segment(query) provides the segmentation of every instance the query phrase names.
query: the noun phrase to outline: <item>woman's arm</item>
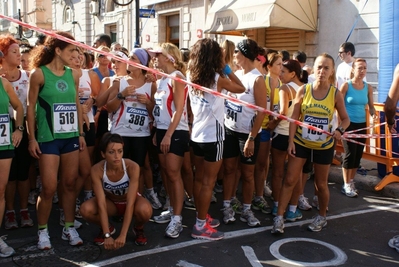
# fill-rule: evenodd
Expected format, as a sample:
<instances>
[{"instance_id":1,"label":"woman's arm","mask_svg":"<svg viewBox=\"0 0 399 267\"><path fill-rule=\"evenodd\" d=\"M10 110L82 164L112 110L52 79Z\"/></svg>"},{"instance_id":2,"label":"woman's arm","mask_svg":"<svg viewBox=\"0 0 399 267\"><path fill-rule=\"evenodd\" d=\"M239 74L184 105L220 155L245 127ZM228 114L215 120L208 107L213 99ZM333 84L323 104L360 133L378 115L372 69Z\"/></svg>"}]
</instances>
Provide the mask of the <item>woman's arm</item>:
<instances>
[{"instance_id":1,"label":"woman's arm","mask_svg":"<svg viewBox=\"0 0 399 267\"><path fill-rule=\"evenodd\" d=\"M301 105L302 103L305 90L305 86L301 86L298 90L295 99L294 103L293 112L291 118L295 120L299 120L300 115L301 111ZM289 129L289 141L288 148L287 150L289 155L295 157L295 149L294 140L295 134L297 130L298 125L294 122L290 122Z\"/></svg>"},{"instance_id":2,"label":"woman's arm","mask_svg":"<svg viewBox=\"0 0 399 267\"><path fill-rule=\"evenodd\" d=\"M129 186L126 201L127 203L121 230L120 234L115 241L115 248L117 249L124 246L126 239L127 234L132 220L134 212L134 207L137 195L139 183L140 168L138 164L128 159L124 159L126 166L127 173L129 177Z\"/></svg>"},{"instance_id":3,"label":"woman's arm","mask_svg":"<svg viewBox=\"0 0 399 267\"><path fill-rule=\"evenodd\" d=\"M109 96L109 93L108 89L110 86L110 79L109 77L105 77L101 82L100 90L97 96L96 101L97 106L99 109L106 104ZM118 79L114 79L113 84L118 83L118 89L119 87L119 81Z\"/></svg>"},{"instance_id":4,"label":"woman's arm","mask_svg":"<svg viewBox=\"0 0 399 267\"><path fill-rule=\"evenodd\" d=\"M343 95L338 93L337 92L335 99L335 107L337 111L341 122L339 126L340 128L341 126L344 130L348 128L350 124L350 120L345 107ZM338 140L340 140L341 136L341 133L338 131L340 130L335 130L333 134L333 137Z\"/></svg>"},{"instance_id":5,"label":"woman's arm","mask_svg":"<svg viewBox=\"0 0 399 267\"><path fill-rule=\"evenodd\" d=\"M169 152L170 145L171 141L171 138L181 119L184 110L186 93L185 92L186 84L172 80L173 94L173 98L176 111L172 114L171 122L160 145L160 147L161 151L165 154ZM185 78L183 77L178 77L181 78Z\"/></svg>"},{"instance_id":6,"label":"woman's arm","mask_svg":"<svg viewBox=\"0 0 399 267\"><path fill-rule=\"evenodd\" d=\"M368 103L369 111L370 115L374 118L372 119L377 119L377 117L374 106L373 93L373 89L371 85L369 83L368 86Z\"/></svg>"},{"instance_id":7,"label":"woman's arm","mask_svg":"<svg viewBox=\"0 0 399 267\"><path fill-rule=\"evenodd\" d=\"M223 88L224 89L233 93L243 93L245 90L245 88L242 83L238 78L232 71L228 76L230 78L228 78L221 76L219 77L217 87L218 92L221 92Z\"/></svg>"},{"instance_id":8,"label":"woman's arm","mask_svg":"<svg viewBox=\"0 0 399 267\"><path fill-rule=\"evenodd\" d=\"M36 124L36 105L39 92L39 88L44 85L44 78L43 73L41 69L36 69L31 72L29 79L29 86L27 102L27 129L29 141L29 151L32 156L33 157L38 159L41 153L40 149L35 136Z\"/></svg>"},{"instance_id":9,"label":"woman's arm","mask_svg":"<svg viewBox=\"0 0 399 267\"><path fill-rule=\"evenodd\" d=\"M72 72L74 79L76 94L75 101L77 109L78 121L78 125L79 141L80 149L81 151L85 149L86 145L85 139L83 135L81 134L85 131L83 131L83 125L85 122L88 128L89 128L90 123L88 119L86 114L84 115L85 117L85 121L83 118L83 114L82 107L80 103L79 94L79 80L81 76L82 72L79 68L79 70L72 69Z\"/></svg>"},{"instance_id":10,"label":"woman's arm","mask_svg":"<svg viewBox=\"0 0 399 267\"><path fill-rule=\"evenodd\" d=\"M4 78L1 78L4 88L8 95L10 100L10 103L13 108L16 112L15 117L16 125L14 126L23 126L24 118L24 113L23 106L21 102L15 92L10 82ZM16 129L12 134L12 140L14 147L18 147L22 138L23 132L21 131L16 128Z\"/></svg>"}]
</instances>

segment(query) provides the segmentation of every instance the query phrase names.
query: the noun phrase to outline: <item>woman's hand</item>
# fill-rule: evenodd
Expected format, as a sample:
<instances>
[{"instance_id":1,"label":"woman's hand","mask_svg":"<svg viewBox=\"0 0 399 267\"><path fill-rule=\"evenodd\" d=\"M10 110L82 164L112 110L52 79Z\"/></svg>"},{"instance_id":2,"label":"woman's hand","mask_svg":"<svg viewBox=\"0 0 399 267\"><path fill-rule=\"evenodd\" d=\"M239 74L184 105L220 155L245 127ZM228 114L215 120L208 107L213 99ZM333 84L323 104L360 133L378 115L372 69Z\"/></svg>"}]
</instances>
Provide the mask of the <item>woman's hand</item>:
<instances>
[{"instance_id":1,"label":"woman's hand","mask_svg":"<svg viewBox=\"0 0 399 267\"><path fill-rule=\"evenodd\" d=\"M295 157L296 152L295 148L295 144L292 140L291 142L289 142L287 150L289 156Z\"/></svg>"},{"instance_id":2,"label":"woman's hand","mask_svg":"<svg viewBox=\"0 0 399 267\"><path fill-rule=\"evenodd\" d=\"M35 140L29 140L29 144L28 148L29 152L31 155L33 157L37 159L39 159L39 158L41 154L42 153L40 149L37 141Z\"/></svg>"},{"instance_id":3,"label":"woman's hand","mask_svg":"<svg viewBox=\"0 0 399 267\"><path fill-rule=\"evenodd\" d=\"M114 244L114 248L117 249L121 248L125 245L126 241L126 237L124 237L120 235L120 236L117 237L117 239L115 239Z\"/></svg>"},{"instance_id":4,"label":"woman's hand","mask_svg":"<svg viewBox=\"0 0 399 267\"><path fill-rule=\"evenodd\" d=\"M148 105L151 101L147 96L146 94L136 94L137 101L140 103L145 104L143 105Z\"/></svg>"},{"instance_id":5,"label":"woman's hand","mask_svg":"<svg viewBox=\"0 0 399 267\"><path fill-rule=\"evenodd\" d=\"M14 147L18 147L21 141L23 134L23 132L19 130L15 130L12 134L12 139L13 145Z\"/></svg>"},{"instance_id":6,"label":"woman's hand","mask_svg":"<svg viewBox=\"0 0 399 267\"><path fill-rule=\"evenodd\" d=\"M338 130L335 130L332 136L334 139L338 141L341 140L342 135L341 134Z\"/></svg>"},{"instance_id":7,"label":"woman's hand","mask_svg":"<svg viewBox=\"0 0 399 267\"><path fill-rule=\"evenodd\" d=\"M136 86L132 85L130 85L126 87L121 93L123 97L132 96L130 95L135 95L136 93Z\"/></svg>"},{"instance_id":8,"label":"woman's hand","mask_svg":"<svg viewBox=\"0 0 399 267\"><path fill-rule=\"evenodd\" d=\"M252 141L249 139L247 139L245 144L244 147L244 156L248 158L253 156L254 154L254 147L255 149L254 141Z\"/></svg>"},{"instance_id":9,"label":"woman's hand","mask_svg":"<svg viewBox=\"0 0 399 267\"><path fill-rule=\"evenodd\" d=\"M169 152L170 148L171 140L171 136L169 136L165 135L160 145L160 150L165 154L167 154Z\"/></svg>"},{"instance_id":10,"label":"woman's hand","mask_svg":"<svg viewBox=\"0 0 399 267\"><path fill-rule=\"evenodd\" d=\"M86 142L84 137L80 136L79 139L79 145L80 151L83 151L86 147Z\"/></svg>"},{"instance_id":11,"label":"woman's hand","mask_svg":"<svg viewBox=\"0 0 399 267\"><path fill-rule=\"evenodd\" d=\"M108 238L104 238L104 248L107 250L114 250L115 248L115 242L113 238L112 237L112 236Z\"/></svg>"}]
</instances>

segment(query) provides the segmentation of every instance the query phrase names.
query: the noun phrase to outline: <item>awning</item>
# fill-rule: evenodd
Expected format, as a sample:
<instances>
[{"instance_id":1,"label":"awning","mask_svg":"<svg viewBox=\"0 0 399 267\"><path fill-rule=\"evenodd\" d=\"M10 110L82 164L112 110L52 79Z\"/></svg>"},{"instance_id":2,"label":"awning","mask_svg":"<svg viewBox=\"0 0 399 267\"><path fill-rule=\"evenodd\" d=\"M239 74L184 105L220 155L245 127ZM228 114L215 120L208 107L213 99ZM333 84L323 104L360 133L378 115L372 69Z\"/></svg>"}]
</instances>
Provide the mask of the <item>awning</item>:
<instances>
[{"instance_id":1,"label":"awning","mask_svg":"<svg viewBox=\"0 0 399 267\"><path fill-rule=\"evenodd\" d=\"M241 31L259 28L275 27L297 29L313 31L317 31L317 0L240 0L216 0L207 14L205 32L207 33L230 34L240 34Z\"/></svg>"}]
</instances>

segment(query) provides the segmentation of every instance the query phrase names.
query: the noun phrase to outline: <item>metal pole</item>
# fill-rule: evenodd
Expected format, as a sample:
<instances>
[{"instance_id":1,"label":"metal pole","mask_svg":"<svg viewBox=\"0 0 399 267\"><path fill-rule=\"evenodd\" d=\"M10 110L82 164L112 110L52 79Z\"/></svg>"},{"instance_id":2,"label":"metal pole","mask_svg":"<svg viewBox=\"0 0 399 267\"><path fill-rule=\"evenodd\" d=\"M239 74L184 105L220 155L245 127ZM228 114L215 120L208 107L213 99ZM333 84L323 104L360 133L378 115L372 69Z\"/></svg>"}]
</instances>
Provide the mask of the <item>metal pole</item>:
<instances>
[{"instance_id":1,"label":"metal pole","mask_svg":"<svg viewBox=\"0 0 399 267\"><path fill-rule=\"evenodd\" d=\"M20 39L22 39L22 27L20 24L18 27L18 34ZM21 11L22 10L18 9L18 20L21 21L22 21L21 16Z\"/></svg>"},{"instance_id":2,"label":"metal pole","mask_svg":"<svg viewBox=\"0 0 399 267\"><path fill-rule=\"evenodd\" d=\"M140 5L139 0L136 0L135 3L135 33L136 39L134 45L134 47L140 47L140 31L139 27L140 17L140 13L139 8L140 10Z\"/></svg>"}]
</instances>

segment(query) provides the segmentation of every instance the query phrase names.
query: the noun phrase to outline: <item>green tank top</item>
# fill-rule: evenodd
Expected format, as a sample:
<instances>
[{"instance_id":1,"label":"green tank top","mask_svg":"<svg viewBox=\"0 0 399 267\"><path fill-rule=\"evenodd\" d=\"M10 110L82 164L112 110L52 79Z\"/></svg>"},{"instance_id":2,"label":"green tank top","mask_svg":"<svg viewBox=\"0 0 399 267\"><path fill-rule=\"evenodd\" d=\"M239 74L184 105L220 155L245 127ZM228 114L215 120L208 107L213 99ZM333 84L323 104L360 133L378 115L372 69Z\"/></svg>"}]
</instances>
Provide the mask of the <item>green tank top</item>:
<instances>
[{"instance_id":1,"label":"green tank top","mask_svg":"<svg viewBox=\"0 0 399 267\"><path fill-rule=\"evenodd\" d=\"M62 76L58 76L52 73L52 71L45 66L41 66L45 83L39 90L36 111L37 115L36 118L38 131L37 138L37 142L47 142L52 141L55 139L65 139L79 136L78 129L78 118L76 102L76 90L71 68L65 67L65 71Z\"/></svg>"},{"instance_id":2,"label":"green tank top","mask_svg":"<svg viewBox=\"0 0 399 267\"><path fill-rule=\"evenodd\" d=\"M335 107L335 98L337 91L335 87L331 85L326 95L323 99L317 99L313 97L313 85L309 83L306 85L303 100L301 106L301 115L299 120L318 128L322 129L327 132L331 132L332 125L331 124ZM320 150L325 150L331 148L334 144L332 136L309 129L298 126L295 136L294 142L311 149Z\"/></svg>"},{"instance_id":3,"label":"green tank top","mask_svg":"<svg viewBox=\"0 0 399 267\"><path fill-rule=\"evenodd\" d=\"M3 83L1 78L0 81L0 151L15 149L11 141L13 139L11 138L12 132L12 122L9 115L9 108L10 100L8 95L4 88Z\"/></svg>"}]
</instances>

